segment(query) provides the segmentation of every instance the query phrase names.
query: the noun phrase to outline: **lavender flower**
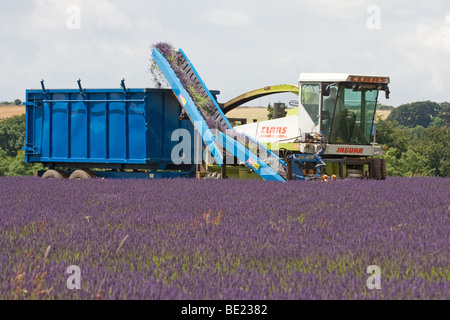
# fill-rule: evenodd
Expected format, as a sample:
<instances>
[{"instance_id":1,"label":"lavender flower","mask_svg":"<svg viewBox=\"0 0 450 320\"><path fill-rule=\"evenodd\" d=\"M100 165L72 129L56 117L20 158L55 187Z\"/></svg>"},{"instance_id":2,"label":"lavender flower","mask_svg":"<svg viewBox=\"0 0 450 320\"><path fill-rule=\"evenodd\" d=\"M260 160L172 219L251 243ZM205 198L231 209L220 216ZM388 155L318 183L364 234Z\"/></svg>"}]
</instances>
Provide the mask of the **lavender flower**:
<instances>
[{"instance_id":1,"label":"lavender flower","mask_svg":"<svg viewBox=\"0 0 450 320\"><path fill-rule=\"evenodd\" d=\"M448 244L450 240L449 223L449 198L450 178L390 178L383 180L343 180L323 182L290 181L286 183L268 182L257 180L194 180L184 179L162 180L105 180L95 179L83 181L47 180L34 177L1 177L0 182L0 299L290 299L449 299L450 279ZM378 265L381 270L381 290L369 290L366 285L368 265ZM81 290L69 290L66 286L68 265L78 265L81 271Z\"/></svg>"}]
</instances>

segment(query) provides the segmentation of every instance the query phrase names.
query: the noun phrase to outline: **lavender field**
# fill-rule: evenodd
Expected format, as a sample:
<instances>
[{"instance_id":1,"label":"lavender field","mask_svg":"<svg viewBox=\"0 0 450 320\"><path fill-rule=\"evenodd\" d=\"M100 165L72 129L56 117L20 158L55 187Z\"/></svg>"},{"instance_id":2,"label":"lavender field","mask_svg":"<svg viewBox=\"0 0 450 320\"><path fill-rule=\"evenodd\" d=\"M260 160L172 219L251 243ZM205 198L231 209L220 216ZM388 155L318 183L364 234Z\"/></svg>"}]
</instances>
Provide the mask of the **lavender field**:
<instances>
[{"instance_id":1,"label":"lavender field","mask_svg":"<svg viewBox=\"0 0 450 320\"><path fill-rule=\"evenodd\" d=\"M88 181L48 180L32 177L2 177L0 181L0 299L280 299L450 299L449 227L450 205L450 178L389 178L383 181L349 180L322 182L291 182L285 183L233 180L94 180ZM366 271L372 264L380 267L381 289L369 289L365 283L370 276ZM67 268L72 265L79 266L81 288L70 290L67 286Z\"/></svg>"}]
</instances>

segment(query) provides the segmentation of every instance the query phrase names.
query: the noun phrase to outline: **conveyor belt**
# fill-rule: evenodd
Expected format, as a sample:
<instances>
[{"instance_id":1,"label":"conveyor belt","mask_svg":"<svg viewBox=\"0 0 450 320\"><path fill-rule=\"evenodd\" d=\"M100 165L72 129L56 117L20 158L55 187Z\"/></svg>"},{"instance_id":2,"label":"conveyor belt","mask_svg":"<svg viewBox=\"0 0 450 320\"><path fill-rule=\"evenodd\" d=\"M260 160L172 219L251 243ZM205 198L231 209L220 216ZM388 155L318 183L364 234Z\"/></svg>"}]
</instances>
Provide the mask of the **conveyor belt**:
<instances>
[{"instance_id":1,"label":"conveyor belt","mask_svg":"<svg viewBox=\"0 0 450 320\"><path fill-rule=\"evenodd\" d=\"M286 163L257 141L245 136L246 142L242 141L242 135L235 132L212 95L183 51L180 49L176 60L182 68L184 72L197 87L197 92L206 97L206 107L200 108L195 103L169 63L166 59L155 46L152 54L154 60L169 83L176 96L195 128L201 136L203 141L219 165L223 165L224 148L229 153L236 157L265 180L285 181ZM215 136L211 130L215 128L220 129Z\"/></svg>"}]
</instances>

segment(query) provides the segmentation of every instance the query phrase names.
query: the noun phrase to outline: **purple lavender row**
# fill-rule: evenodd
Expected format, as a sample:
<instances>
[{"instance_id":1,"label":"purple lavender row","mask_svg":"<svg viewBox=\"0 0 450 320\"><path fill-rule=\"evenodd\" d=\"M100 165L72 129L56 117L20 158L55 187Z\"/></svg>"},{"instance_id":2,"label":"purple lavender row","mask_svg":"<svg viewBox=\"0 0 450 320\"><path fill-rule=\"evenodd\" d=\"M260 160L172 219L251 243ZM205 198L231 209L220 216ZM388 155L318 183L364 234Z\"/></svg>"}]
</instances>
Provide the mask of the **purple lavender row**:
<instances>
[{"instance_id":1,"label":"purple lavender row","mask_svg":"<svg viewBox=\"0 0 450 320\"><path fill-rule=\"evenodd\" d=\"M450 278L449 257L449 178L393 178L377 181L291 182L284 184L260 181L224 180L127 180L53 181L30 177L2 177L0 181L0 299L296 299L448 299ZM81 290L71 290L66 287L66 267L77 264L81 271ZM368 290L366 268L377 264L381 270L381 290ZM216 200L212 202L196 195L215 192Z\"/></svg>"}]
</instances>

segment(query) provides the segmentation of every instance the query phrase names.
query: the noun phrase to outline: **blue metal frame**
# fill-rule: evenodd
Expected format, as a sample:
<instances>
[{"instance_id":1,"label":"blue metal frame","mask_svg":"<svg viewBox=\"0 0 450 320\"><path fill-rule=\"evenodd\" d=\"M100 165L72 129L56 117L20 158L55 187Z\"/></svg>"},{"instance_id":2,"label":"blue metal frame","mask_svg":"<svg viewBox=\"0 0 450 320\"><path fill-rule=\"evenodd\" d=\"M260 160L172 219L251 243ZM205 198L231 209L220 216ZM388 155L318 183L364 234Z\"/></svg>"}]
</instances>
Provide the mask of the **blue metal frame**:
<instances>
[{"instance_id":1,"label":"blue metal frame","mask_svg":"<svg viewBox=\"0 0 450 320\"><path fill-rule=\"evenodd\" d=\"M26 118L25 161L29 163L34 162L67 164L67 167L88 164L106 168L111 164L115 168L116 164L135 165L143 169L157 165L161 167L172 164L171 151L178 141L171 141L171 132L176 129L185 129L192 133L194 129L189 121L181 121L178 117L182 109L179 103L172 95L172 91L167 89L128 89L123 85L121 89L58 89L26 90ZM191 141L192 154L195 146Z\"/></svg>"},{"instance_id":2,"label":"blue metal frame","mask_svg":"<svg viewBox=\"0 0 450 320\"><path fill-rule=\"evenodd\" d=\"M174 92L176 97L186 112L194 126L211 152L211 153L221 167L223 163L223 157L215 142L214 136L209 128L200 112L190 97L189 93L186 91L173 70L167 61L157 48L155 47L152 53L154 60L168 81Z\"/></svg>"},{"instance_id":3,"label":"blue metal frame","mask_svg":"<svg viewBox=\"0 0 450 320\"><path fill-rule=\"evenodd\" d=\"M322 150L315 154L293 154L290 156L293 162L292 168L293 172L293 180L306 180L322 178L324 173L328 176L325 171L323 174L321 171L321 167L325 167L325 163L321 157L323 150ZM296 165L294 166L295 162L299 163L303 167L305 162L315 163L315 171L314 175L305 175Z\"/></svg>"},{"instance_id":4,"label":"blue metal frame","mask_svg":"<svg viewBox=\"0 0 450 320\"><path fill-rule=\"evenodd\" d=\"M219 165L223 166L223 156L217 146L216 141L229 152L231 153L265 180L281 181L285 182L284 178L266 163L260 159L243 145L232 138L218 131L217 140L211 132L204 118L178 78L168 62L158 49L155 47L152 53L154 60L166 78L180 103L183 107L207 146L208 146L213 156ZM209 92L201 79L199 78L206 91ZM215 103L216 107L221 112L220 107ZM186 61L189 61L183 52ZM227 119L227 125L231 126ZM192 70L195 70L191 64ZM226 118L222 111L224 119ZM210 93L208 94L212 97Z\"/></svg>"},{"instance_id":5,"label":"blue metal frame","mask_svg":"<svg viewBox=\"0 0 450 320\"><path fill-rule=\"evenodd\" d=\"M183 56L188 63L194 73L205 91L210 98L213 102L216 108L223 118L229 129L232 129L232 126L228 120L220 107L211 93L208 89L198 73L182 49L180 47L179 51Z\"/></svg>"}]
</instances>

